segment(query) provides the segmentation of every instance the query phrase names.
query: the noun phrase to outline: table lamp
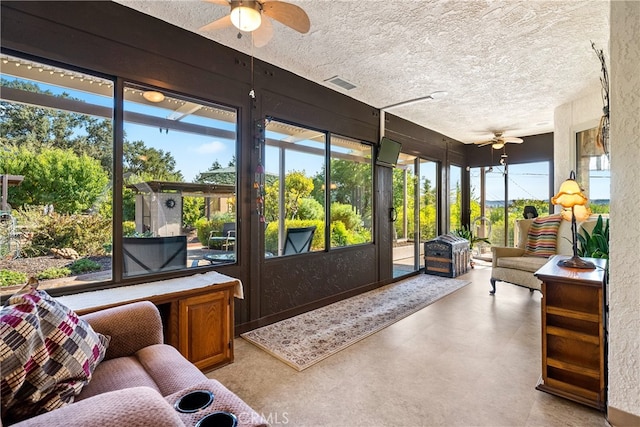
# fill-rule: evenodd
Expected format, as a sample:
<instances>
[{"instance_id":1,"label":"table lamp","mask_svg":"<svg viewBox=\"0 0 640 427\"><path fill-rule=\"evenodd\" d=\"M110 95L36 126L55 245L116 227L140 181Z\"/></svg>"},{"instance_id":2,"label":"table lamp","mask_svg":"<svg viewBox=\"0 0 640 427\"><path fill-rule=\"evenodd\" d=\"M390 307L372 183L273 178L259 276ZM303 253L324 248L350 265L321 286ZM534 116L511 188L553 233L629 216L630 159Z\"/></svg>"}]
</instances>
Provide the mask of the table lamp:
<instances>
[{"instance_id":1,"label":"table lamp","mask_svg":"<svg viewBox=\"0 0 640 427\"><path fill-rule=\"evenodd\" d=\"M551 200L554 205L559 205L563 207L562 215L563 219L571 221L571 229L573 250L573 254L572 258L560 260L557 264L558 266L583 269L595 269L596 267L593 263L582 259L577 254L577 226L576 219L583 221L588 219L591 213L587 205L588 199L582 192L582 190L576 181L574 171L571 171L569 179L565 180L562 184L558 192Z\"/></svg>"}]
</instances>

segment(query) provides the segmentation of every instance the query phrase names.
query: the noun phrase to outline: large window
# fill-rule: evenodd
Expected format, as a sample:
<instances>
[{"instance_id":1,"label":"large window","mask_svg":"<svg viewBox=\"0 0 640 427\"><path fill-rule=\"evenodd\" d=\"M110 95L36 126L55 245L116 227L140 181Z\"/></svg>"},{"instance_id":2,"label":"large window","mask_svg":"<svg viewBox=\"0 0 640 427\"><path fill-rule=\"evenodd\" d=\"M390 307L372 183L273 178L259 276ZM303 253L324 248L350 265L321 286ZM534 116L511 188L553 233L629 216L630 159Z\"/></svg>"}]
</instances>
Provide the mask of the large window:
<instances>
[{"instance_id":1,"label":"large window","mask_svg":"<svg viewBox=\"0 0 640 427\"><path fill-rule=\"evenodd\" d=\"M236 262L236 112L232 109L134 84L125 84L123 95L123 138L114 139L114 81L88 73L3 55L0 166L3 199L0 204L0 268L4 295L12 293L11 286L24 283L27 276L34 275L40 279L42 288L92 284L127 277ZM114 183L121 181L124 185L116 190L122 199L122 225L114 226ZM122 148L122 180L114 180L114 146ZM122 230L122 238L113 239L115 229ZM122 263L111 262L114 255L122 256ZM114 265L123 265L123 271L114 271Z\"/></svg>"},{"instance_id":2,"label":"large window","mask_svg":"<svg viewBox=\"0 0 640 427\"><path fill-rule=\"evenodd\" d=\"M0 270L4 271L2 286L23 284L28 276L37 276L42 280L54 280L58 286L111 280L111 264L113 161L113 82L96 76L2 54L2 96L0 120L0 172L3 176L1 209Z\"/></svg>"},{"instance_id":3,"label":"large window","mask_svg":"<svg viewBox=\"0 0 640 427\"><path fill-rule=\"evenodd\" d=\"M265 250L268 257L324 250L327 244L325 240L325 218L329 218L330 248L372 242L372 146L352 139L290 124L275 120L268 120L266 128L265 167ZM298 242L292 233L299 229L313 230L310 245L304 245L305 241ZM327 149L329 154L329 167L327 167Z\"/></svg>"},{"instance_id":4,"label":"large window","mask_svg":"<svg viewBox=\"0 0 640 427\"><path fill-rule=\"evenodd\" d=\"M124 275L128 276L183 269L205 265L234 262L236 258L236 111L171 93L133 84L126 84L124 94L124 125L123 164L124 182L123 195Z\"/></svg>"},{"instance_id":5,"label":"large window","mask_svg":"<svg viewBox=\"0 0 640 427\"><path fill-rule=\"evenodd\" d=\"M597 139L597 127L576 133L577 153L577 181L584 189L586 194L589 199L589 206L593 214L608 214L610 201L610 187L611 173L609 159L602 146L596 143Z\"/></svg>"},{"instance_id":6,"label":"large window","mask_svg":"<svg viewBox=\"0 0 640 427\"><path fill-rule=\"evenodd\" d=\"M352 139L331 134L330 139L330 168L329 191L331 222L330 220L331 242L331 247L347 246L362 243L372 242L373 204L373 189L372 146Z\"/></svg>"},{"instance_id":7,"label":"large window","mask_svg":"<svg viewBox=\"0 0 640 427\"><path fill-rule=\"evenodd\" d=\"M548 215L550 199L549 188L550 177L549 170L549 161L523 164L504 165L476 168L472 168L470 172L470 187L471 228L475 236L488 238L492 245L500 246L505 245L513 246L518 237L513 234L516 230L515 221L524 217L524 206L534 206L539 216ZM491 256L489 245L483 244L474 245L475 256Z\"/></svg>"},{"instance_id":8,"label":"large window","mask_svg":"<svg viewBox=\"0 0 640 427\"><path fill-rule=\"evenodd\" d=\"M510 246L515 246L521 236L516 236L515 220L524 218L524 211L526 206L533 206L539 216L545 216L549 214L550 201L549 184L550 180L549 167L549 162L536 162L532 163L516 164L508 166L508 218L507 243Z\"/></svg>"}]
</instances>

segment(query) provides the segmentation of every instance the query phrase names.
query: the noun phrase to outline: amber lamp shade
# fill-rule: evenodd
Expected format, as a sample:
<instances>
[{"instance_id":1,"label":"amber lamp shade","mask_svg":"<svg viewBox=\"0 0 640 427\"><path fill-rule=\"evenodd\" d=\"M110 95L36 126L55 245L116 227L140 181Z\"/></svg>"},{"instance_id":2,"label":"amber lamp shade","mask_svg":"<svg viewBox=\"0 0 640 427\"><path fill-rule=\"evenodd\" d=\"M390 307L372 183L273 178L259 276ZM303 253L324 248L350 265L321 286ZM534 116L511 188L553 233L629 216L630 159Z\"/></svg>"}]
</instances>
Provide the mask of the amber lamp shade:
<instances>
[{"instance_id":1,"label":"amber lamp shade","mask_svg":"<svg viewBox=\"0 0 640 427\"><path fill-rule=\"evenodd\" d=\"M577 219L584 222L591 214L590 210L587 206L588 199L582 192L582 190L576 181L574 171L572 171L569 178L563 182L557 194L551 200L554 205L559 205L563 207L562 215L563 219L571 221L573 253L572 258L560 260L557 265L564 267L584 269L596 269L595 265L591 262L581 259L577 254Z\"/></svg>"}]
</instances>

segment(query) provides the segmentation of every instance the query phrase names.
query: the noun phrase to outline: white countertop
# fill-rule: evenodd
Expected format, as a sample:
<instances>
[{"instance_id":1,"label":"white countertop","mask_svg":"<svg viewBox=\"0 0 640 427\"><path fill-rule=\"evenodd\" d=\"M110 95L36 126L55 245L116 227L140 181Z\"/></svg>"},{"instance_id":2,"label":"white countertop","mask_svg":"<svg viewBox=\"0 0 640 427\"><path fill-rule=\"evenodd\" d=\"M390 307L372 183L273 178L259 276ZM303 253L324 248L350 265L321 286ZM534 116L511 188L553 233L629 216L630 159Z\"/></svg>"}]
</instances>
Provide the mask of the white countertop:
<instances>
[{"instance_id":1,"label":"white countertop","mask_svg":"<svg viewBox=\"0 0 640 427\"><path fill-rule=\"evenodd\" d=\"M177 292L202 288L220 283L227 283L235 281L234 297L244 299L242 282L238 279L215 272L208 272L190 276L139 284L79 293L57 297L56 300L73 310L86 310L105 306L121 304L130 301L147 299Z\"/></svg>"}]
</instances>

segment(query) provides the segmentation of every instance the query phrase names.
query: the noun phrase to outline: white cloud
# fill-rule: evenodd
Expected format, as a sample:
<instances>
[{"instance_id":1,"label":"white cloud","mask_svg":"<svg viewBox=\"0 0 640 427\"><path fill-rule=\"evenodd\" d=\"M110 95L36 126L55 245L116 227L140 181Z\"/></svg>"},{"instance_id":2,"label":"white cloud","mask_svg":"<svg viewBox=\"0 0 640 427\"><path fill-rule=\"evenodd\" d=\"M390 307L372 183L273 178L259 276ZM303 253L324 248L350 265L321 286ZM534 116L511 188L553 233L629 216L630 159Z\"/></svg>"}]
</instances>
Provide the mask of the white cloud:
<instances>
[{"instance_id":1,"label":"white cloud","mask_svg":"<svg viewBox=\"0 0 640 427\"><path fill-rule=\"evenodd\" d=\"M202 154L212 154L221 153L227 150L225 144L219 141L212 141L212 142L201 145L197 147L195 151Z\"/></svg>"}]
</instances>

